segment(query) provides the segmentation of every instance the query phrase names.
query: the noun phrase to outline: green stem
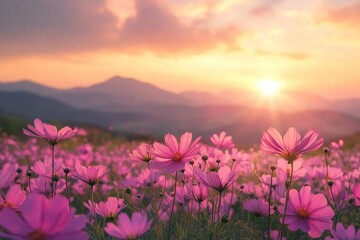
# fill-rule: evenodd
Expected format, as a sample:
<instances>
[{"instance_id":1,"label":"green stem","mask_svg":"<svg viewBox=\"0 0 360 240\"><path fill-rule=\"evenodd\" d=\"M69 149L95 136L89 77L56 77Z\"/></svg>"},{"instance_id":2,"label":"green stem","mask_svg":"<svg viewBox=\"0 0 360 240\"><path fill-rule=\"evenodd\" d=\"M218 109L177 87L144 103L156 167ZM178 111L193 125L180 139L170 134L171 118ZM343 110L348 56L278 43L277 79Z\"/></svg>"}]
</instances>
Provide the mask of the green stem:
<instances>
[{"instance_id":1,"label":"green stem","mask_svg":"<svg viewBox=\"0 0 360 240\"><path fill-rule=\"evenodd\" d=\"M31 180L30 182L31 178L29 175L28 179L29 191L31 194Z\"/></svg>"},{"instance_id":2,"label":"green stem","mask_svg":"<svg viewBox=\"0 0 360 240\"><path fill-rule=\"evenodd\" d=\"M52 149L51 147L52 153L52 165L51 180L52 178L51 183L51 196L54 197L55 188L54 183L54 177L55 163L54 154L55 144L52 144Z\"/></svg>"},{"instance_id":3,"label":"green stem","mask_svg":"<svg viewBox=\"0 0 360 240\"><path fill-rule=\"evenodd\" d=\"M69 207L70 211L71 209L71 202L69 189L68 182L68 175L66 172L65 178L66 188L67 195Z\"/></svg>"},{"instance_id":4,"label":"green stem","mask_svg":"<svg viewBox=\"0 0 360 240\"><path fill-rule=\"evenodd\" d=\"M93 211L94 218L94 222L95 226L97 224L97 220L95 207L94 198L93 189L93 185L90 185L90 192Z\"/></svg>"},{"instance_id":5,"label":"green stem","mask_svg":"<svg viewBox=\"0 0 360 240\"><path fill-rule=\"evenodd\" d=\"M220 212L221 204L222 192L219 192L219 197L218 210L217 208L218 212L217 214L218 218L218 221L222 220L220 218Z\"/></svg>"},{"instance_id":6,"label":"green stem","mask_svg":"<svg viewBox=\"0 0 360 240\"><path fill-rule=\"evenodd\" d=\"M269 192L268 203L268 227L267 231L268 235L268 239L270 239L271 219L271 203L272 187L272 180L274 171L273 169L271 173L270 186Z\"/></svg>"},{"instance_id":7,"label":"green stem","mask_svg":"<svg viewBox=\"0 0 360 240\"><path fill-rule=\"evenodd\" d=\"M171 234L170 236L171 232L171 226L173 213L175 204L176 194L177 185L178 171L176 171L175 178L174 193L172 205L171 212L169 220L168 231L168 240L170 240Z\"/></svg>"},{"instance_id":8,"label":"green stem","mask_svg":"<svg viewBox=\"0 0 360 240\"><path fill-rule=\"evenodd\" d=\"M293 161L290 162L291 166L291 171L290 175L289 184L287 187L286 196L286 198L284 210L283 217L282 221L281 228L278 240L282 239L284 233L284 229L286 214L288 204L289 200L289 192L291 187L293 175Z\"/></svg>"},{"instance_id":9,"label":"green stem","mask_svg":"<svg viewBox=\"0 0 360 240\"><path fill-rule=\"evenodd\" d=\"M334 222L334 226L336 226L338 218L338 213L336 201L335 197L332 190L332 186L330 186L330 190L329 188L334 204L333 207L334 205L335 218Z\"/></svg>"}]
</instances>

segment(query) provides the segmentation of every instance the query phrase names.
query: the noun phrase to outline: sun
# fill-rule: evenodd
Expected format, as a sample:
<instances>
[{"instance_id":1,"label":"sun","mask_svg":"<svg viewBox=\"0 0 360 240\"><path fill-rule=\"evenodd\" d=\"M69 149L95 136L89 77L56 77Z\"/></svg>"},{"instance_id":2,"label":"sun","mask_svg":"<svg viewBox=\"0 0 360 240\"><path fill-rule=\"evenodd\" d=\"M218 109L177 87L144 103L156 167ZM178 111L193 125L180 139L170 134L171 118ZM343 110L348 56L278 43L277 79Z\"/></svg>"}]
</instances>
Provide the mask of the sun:
<instances>
[{"instance_id":1,"label":"sun","mask_svg":"<svg viewBox=\"0 0 360 240\"><path fill-rule=\"evenodd\" d=\"M277 81L275 81L271 79L263 79L265 80L261 80L258 84L258 89L260 90L261 94L270 97L276 95L281 87L282 87L282 83Z\"/></svg>"}]
</instances>

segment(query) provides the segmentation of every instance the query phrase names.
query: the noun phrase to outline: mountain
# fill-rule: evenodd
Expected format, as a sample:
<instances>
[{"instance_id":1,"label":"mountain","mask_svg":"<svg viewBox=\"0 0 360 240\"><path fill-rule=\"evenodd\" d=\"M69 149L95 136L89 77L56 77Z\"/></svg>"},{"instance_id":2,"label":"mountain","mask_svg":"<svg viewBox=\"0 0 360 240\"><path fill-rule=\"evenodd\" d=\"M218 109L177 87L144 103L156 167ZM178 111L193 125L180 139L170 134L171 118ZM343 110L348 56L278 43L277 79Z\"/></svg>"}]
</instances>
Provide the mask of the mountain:
<instances>
[{"instance_id":1,"label":"mountain","mask_svg":"<svg viewBox=\"0 0 360 240\"><path fill-rule=\"evenodd\" d=\"M42 85L34 82L30 80L21 80L17 82L5 83L1 83L0 81L0 91L15 92L17 92L22 91L36 94L42 96L53 96L62 91L60 90Z\"/></svg>"},{"instance_id":2,"label":"mountain","mask_svg":"<svg viewBox=\"0 0 360 240\"><path fill-rule=\"evenodd\" d=\"M53 98L74 107L87 109L109 111L121 111L144 104L171 105L192 105L193 103L188 99L180 95L163 90L153 85L130 78L126 78L115 76L104 82L87 87L80 87L64 90L60 90L47 87L41 85L30 81L23 81L15 83L0 83L0 91L14 92L15 91L23 91L36 94L40 96L49 97Z\"/></svg>"},{"instance_id":3,"label":"mountain","mask_svg":"<svg viewBox=\"0 0 360 240\"><path fill-rule=\"evenodd\" d=\"M346 99L342 100L334 101L331 107L332 110L349 114L360 118L360 99Z\"/></svg>"},{"instance_id":4,"label":"mountain","mask_svg":"<svg viewBox=\"0 0 360 240\"><path fill-rule=\"evenodd\" d=\"M335 111L345 113L356 117L360 117L360 99L350 99L330 101L311 93L284 89L278 95L271 97L266 97L255 91L247 91L243 89L234 89L225 91L217 95L205 92L189 91L178 94L163 90L153 85L139 81L135 79L116 76L104 82L87 87L80 87L63 90L47 87L33 82L29 80L24 80L13 83L0 83L0 91L14 92L15 91L23 91L46 97L50 97L77 108L109 112L137 112L152 109L152 105L182 106L232 105L238 105L247 106L258 109L289 112L288 113L311 110L324 110Z\"/></svg>"},{"instance_id":5,"label":"mountain","mask_svg":"<svg viewBox=\"0 0 360 240\"><path fill-rule=\"evenodd\" d=\"M106 127L114 123L114 118L118 124L125 122L138 121L143 120L145 116L140 114L128 113L124 114L118 113L108 113L106 114L99 112L88 110L78 109L53 99L36 95L28 92L0 92L0 112L7 113L30 119L38 117L42 119L55 121L82 122L95 124L99 126Z\"/></svg>"},{"instance_id":6,"label":"mountain","mask_svg":"<svg viewBox=\"0 0 360 240\"><path fill-rule=\"evenodd\" d=\"M138 112L131 111L114 113L115 112L104 112L74 108L57 100L24 92L0 92L0 112L11 114L29 119L29 124L34 118L38 117L46 121L50 120L94 124L103 127L113 126L116 131L134 134L156 136L161 139L167 132L179 135L187 131L193 132L194 136L203 136L203 142L209 142L210 136L214 133L219 133L224 130L233 136L236 144L249 145L260 142L262 133L268 128L272 126L279 128L283 133L289 126L294 126L303 134L308 130L313 129L327 139L334 139L360 131L360 119L341 113L329 111L307 111L295 113L273 112L269 110L262 110L249 107L233 105L212 105L194 107L190 106L158 105L143 105Z\"/></svg>"},{"instance_id":7,"label":"mountain","mask_svg":"<svg viewBox=\"0 0 360 240\"><path fill-rule=\"evenodd\" d=\"M221 105L225 104L228 105L233 104L237 104L236 101L233 101L225 97L219 95L215 95L207 92L187 91L181 93L179 94L193 103L193 104L197 106L216 105Z\"/></svg>"}]
</instances>

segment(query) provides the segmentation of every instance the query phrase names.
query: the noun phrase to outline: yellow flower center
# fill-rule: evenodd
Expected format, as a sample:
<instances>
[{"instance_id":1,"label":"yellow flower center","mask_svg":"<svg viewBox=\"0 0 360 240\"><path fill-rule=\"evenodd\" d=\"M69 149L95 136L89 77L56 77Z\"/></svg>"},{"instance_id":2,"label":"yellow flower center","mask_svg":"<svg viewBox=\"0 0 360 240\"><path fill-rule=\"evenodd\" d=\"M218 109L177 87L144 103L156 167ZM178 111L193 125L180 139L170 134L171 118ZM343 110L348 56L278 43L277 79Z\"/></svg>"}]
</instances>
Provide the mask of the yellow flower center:
<instances>
[{"instance_id":1,"label":"yellow flower center","mask_svg":"<svg viewBox=\"0 0 360 240\"><path fill-rule=\"evenodd\" d=\"M309 217L309 214L307 210L301 209L297 212L297 214L300 218L304 218L304 219Z\"/></svg>"},{"instance_id":2,"label":"yellow flower center","mask_svg":"<svg viewBox=\"0 0 360 240\"><path fill-rule=\"evenodd\" d=\"M176 162L177 162L181 161L182 157L181 153L177 152L173 155L172 160Z\"/></svg>"},{"instance_id":3,"label":"yellow flower center","mask_svg":"<svg viewBox=\"0 0 360 240\"><path fill-rule=\"evenodd\" d=\"M29 240L45 240L45 236L43 232L41 230L37 230L35 231L34 231L28 234L27 236Z\"/></svg>"},{"instance_id":4,"label":"yellow flower center","mask_svg":"<svg viewBox=\"0 0 360 240\"><path fill-rule=\"evenodd\" d=\"M15 204L13 203L8 202L4 202L1 206L0 204L0 210L1 208L1 207L6 208L13 208L14 209L15 208Z\"/></svg>"}]
</instances>

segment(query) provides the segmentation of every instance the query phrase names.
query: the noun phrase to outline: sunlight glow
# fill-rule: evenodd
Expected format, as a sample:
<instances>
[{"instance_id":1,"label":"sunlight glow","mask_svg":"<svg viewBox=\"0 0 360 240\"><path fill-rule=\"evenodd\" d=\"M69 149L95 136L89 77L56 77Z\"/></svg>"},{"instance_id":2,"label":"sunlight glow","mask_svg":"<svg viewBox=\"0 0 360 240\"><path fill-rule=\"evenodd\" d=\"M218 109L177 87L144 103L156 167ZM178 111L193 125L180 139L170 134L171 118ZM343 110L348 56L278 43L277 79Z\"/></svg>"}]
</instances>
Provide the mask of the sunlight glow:
<instances>
[{"instance_id":1,"label":"sunlight glow","mask_svg":"<svg viewBox=\"0 0 360 240\"><path fill-rule=\"evenodd\" d=\"M279 90L282 86L282 83L280 82L269 79L263 79L265 80L261 80L258 84L258 87L262 94L266 96L273 96L277 94Z\"/></svg>"}]
</instances>

